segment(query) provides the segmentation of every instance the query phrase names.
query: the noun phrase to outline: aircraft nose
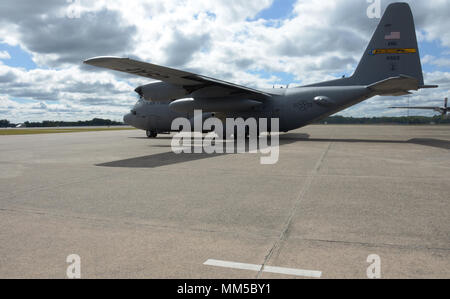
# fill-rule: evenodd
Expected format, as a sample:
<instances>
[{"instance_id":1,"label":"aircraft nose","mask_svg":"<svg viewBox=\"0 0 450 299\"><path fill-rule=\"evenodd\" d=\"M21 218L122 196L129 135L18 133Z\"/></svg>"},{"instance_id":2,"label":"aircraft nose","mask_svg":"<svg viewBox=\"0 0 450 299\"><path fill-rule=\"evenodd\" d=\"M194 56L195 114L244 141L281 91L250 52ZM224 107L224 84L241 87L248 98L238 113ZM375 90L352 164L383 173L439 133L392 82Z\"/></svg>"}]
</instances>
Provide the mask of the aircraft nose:
<instances>
[{"instance_id":1,"label":"aircraft nose","mask_svg":"<svg viewBox=\"0 0 450 299\"><path fill-rule=\"evenodd\" d=\"M124 123L128 125L132 125L132 117L133 117L131 113L129 113L125 115L123 119Z\"/></svg>"}]
</instances>

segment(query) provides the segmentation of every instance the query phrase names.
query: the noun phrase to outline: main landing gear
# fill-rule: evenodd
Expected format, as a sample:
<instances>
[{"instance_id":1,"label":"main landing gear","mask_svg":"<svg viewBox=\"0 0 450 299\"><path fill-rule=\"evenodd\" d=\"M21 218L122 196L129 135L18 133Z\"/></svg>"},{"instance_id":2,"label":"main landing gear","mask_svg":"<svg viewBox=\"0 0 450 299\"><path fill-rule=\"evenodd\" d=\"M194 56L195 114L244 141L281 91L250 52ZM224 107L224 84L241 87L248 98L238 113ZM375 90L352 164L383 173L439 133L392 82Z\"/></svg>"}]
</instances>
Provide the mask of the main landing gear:
<instances>
[{"instance_id":1,"label":"main landing gear","mask_svg":"<svg viewBox=\"0 0 450 299\"><path fill-rule=\"evenodd\" d=\"M150 138L156 138L158 134L156 131L147 130L146 133L147 137Z\"/></svg>"}]
</instances>

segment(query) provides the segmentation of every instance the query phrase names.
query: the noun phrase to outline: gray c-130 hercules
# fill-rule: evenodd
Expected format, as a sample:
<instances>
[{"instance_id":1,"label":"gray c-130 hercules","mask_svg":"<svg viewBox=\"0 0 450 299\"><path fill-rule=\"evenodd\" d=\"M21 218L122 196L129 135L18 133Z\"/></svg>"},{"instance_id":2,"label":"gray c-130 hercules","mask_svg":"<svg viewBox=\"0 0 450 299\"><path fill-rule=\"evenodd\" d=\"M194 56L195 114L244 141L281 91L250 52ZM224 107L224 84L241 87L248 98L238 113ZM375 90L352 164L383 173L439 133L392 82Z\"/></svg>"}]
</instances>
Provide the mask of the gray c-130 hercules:
<instances>
[{"instance_id":1,"label":"gray c-130 hercules","mask_svg":"<svg viewBox=\"0 0 450 299\"><path fill-rule=\"evenodd\" d=\"M354 74L350 77L293 88L279 89L254 89L196 74L138 61L127 58L99 57L90 59L84 62L91 65L128 73L162 81L138 87L135 91L140 95L140 99L131 112L124 116L125 123L148 132L147 137L156 137L158 133L168 133L172 131L171 126L173 120L179 117L185 117L192 120L194 116L194 110L203 110L205 119L213 115L219 119L232 118L279 118L279 132L287 132L307 125L327 117L377 95L384 96L400 96L409 94L414 90L439 87L424 84L423 76L412 11L407 3L393 3L388 6Z\"/></svg>"}]
</instances>

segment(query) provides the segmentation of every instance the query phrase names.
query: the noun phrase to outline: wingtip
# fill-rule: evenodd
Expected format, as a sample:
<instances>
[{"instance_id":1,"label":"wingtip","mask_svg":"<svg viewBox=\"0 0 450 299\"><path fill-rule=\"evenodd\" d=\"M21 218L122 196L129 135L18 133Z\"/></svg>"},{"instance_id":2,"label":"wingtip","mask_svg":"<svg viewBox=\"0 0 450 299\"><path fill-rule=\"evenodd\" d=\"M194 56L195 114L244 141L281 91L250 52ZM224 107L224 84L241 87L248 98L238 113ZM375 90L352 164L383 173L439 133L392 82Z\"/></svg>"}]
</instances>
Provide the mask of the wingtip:
<instances>
[{"instance_id":1,"label":"wingtip","mask_svg":"<svg viewBox=\"0 0 450 299\"><path fill-rule=\"evenodd\" d=\"M439 85L423 85L419 86L419 89L428 89L439 88Z\"/></svg>"},{"instance_id":2,"label":"wingtip","mask_svg":"<svg viewBox=\"0 0 450 299\"><path fill-rule=\"evenodd\" d=\"M85 64L91 64L95 62L105 61L114 60L123 59L127 59L127 58L111 56L97 56L99 57L94 57L87 59L82 62Z\"/></svg>"}]
</instances>

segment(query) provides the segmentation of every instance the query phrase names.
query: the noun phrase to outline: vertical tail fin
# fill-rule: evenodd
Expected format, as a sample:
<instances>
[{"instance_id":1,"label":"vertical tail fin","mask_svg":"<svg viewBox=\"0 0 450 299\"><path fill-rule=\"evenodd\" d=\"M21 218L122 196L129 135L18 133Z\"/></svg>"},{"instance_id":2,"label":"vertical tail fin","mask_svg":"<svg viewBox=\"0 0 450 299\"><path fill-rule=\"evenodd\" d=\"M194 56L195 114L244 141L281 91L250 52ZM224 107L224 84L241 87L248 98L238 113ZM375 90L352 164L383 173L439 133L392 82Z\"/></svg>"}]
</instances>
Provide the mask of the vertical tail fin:
<instances>
[{"instance_id":1,"label":"vertical tail fin","mask_svg":"<svg viewBox=\"0 0 450 299\"><path fill-rule=\"evenodd\" d=\"M363 85L369 85L391 77L396 77L400 75L405 75L417 79L419 87L424 85L422 69L416 35L413 16L410 8L407 3L394 3L388 6L370 42L368 47L361 60L352 78L357 83Z\"/></svg>"}]
</instances>

